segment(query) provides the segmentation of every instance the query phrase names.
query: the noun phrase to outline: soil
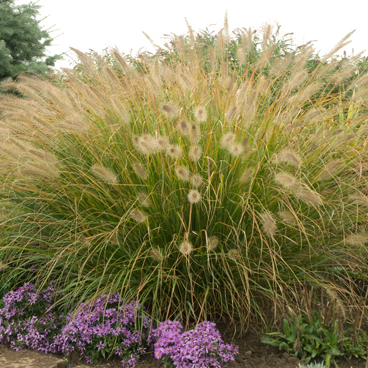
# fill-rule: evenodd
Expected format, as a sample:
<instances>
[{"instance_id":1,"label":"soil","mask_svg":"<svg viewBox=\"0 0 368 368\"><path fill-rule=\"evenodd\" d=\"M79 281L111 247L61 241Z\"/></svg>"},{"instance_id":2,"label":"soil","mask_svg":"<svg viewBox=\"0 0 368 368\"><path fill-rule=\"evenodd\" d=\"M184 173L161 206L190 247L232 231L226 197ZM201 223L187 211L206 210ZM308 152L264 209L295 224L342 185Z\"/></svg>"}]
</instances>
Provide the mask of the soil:
<instances>
[{"instance_id":1,"label":"soil","mask_svg":"<svg viewBox=\"0 0 368 368\"><path fill-rule=\"evenodd\" d=\"M236 361L229 366L229 368L296 368L304 364L300 360L284 352L280 352L277 348L267 346L260 342L260 336L256 333L249 331L244 336L232 338L232 333L226 330L226 326L217 325L225 342L229 343L233 343L239 346L239 353L236 357ZM66 368L75 368L80 365L84 367L99 368L121 368L121 361L116 359L101 363L97 365L93 365L87 364L80 360L78 354L74 354L68 358ZM164 368L163 363L150 356L143 356L136 368ZM366 368L366 362L363 360L353 359L349 361L343 358L337 361L339 368ZM0 355L5 356L12 352L6 347L0 345ZM35 352L29 351L33 358ZM60 359L61 355L55 355Z\"/></svg>"}]
</instances>

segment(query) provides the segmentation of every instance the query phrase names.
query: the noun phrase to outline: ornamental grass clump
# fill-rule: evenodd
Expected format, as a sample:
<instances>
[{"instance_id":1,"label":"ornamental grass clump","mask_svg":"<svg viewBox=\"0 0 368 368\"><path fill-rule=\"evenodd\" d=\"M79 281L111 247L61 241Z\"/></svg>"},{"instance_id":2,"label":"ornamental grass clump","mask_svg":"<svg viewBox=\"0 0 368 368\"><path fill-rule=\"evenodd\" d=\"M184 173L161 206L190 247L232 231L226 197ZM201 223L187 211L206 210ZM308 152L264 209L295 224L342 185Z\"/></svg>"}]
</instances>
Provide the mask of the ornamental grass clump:
<instances>
[{"instance_id":1,"label":"ornamental grass clump","mask_svg":"<svg viewBox=\"0 0 368 368\"><path fill-rule=\"evenodd\" d=\"M187 326L191 322L222 319L248 327L252 317L277 318L286 304L295 305L297 288L304 283L332 288L349 309L361 305L349 284L349 273L334 275L335 267L367 274L367 199L368 191L367 123L368 77L358 75L351 84L340 89L341 78L356 72L355 59L337 68L331 53L310 69L314 49L310 44L298 48L292 53L282 53L266 28L261 49L256 45L254 32L240 32L236 44L222 31L208 45L201 34L190 33L188 38L174 36L172 50L163 57L146 55L134 61L114 50L106 57L75 51L81 61L74 70L64 69L64 82L57 85L49 81L22 76L7 86L22 96L0 96L0 128L7 130L0 142L0 263L8 265L1 273L3 279L18 272L24 275L30 264L37 266L32 276L35 280L55 279L60 287L73 302L94 300L99 295L119 292L125 304L139 299L155 320L178 319ZM333 52L346 44L344 39Z\"/></svg>"},{"instance_id":2,"label":"ornamental grass clump","mask_svg":"<svg viewBox=\"0 0 368 368\"><path fill-rule=\"evenodd\" d=\"M235 356L238 352L237 346L224 343L219 332L216 328L216 324L206 321L199 323L194 329L183 332L183 326L177 321L172 321L168 320L160 323L157 329L153 330L152 336L155 341L154 346L154 357L157 359L163 359L166 367L189 368L199 366L204 368L219 367L225 367L235 360Z\"/></svg>"},{"instance_id":3,"label":"ornamental grass clump","mask_svg":"<svg viewBox=\"0 0 368 368\"><path fill-rule=\"evenodd\" d=\"M136 302L132 302L126 305L121 305L122 299L117 293L110 296L104 295L95 300L92 304L82 304L77 308L75 313L70 313L66 318L66 323L61 332L55 339L55 343L60 349L62 353L69 355L74 351L78 353L84 358L86 362L95 364L103 359L107 359L115 355L121 359L123 367L133 367L138 361L141 354L145 353L150 341L150 333L151 319L144 314L143 307Z\"/></svg>"},{"instance_id":4,"label":"ornamental grass clump","mask_svg":"<svg viewBox=\"0 0 368 368\"><path fill-rule=\"evenodd\" d=\"M63 322L63 315L55 309L51 309L52 305L55 301L55 293L54 284L52 281L47 288L39 292L32 284L25 284L14 291L10 291L4 295L3 299L0 303L2 307L0 310L0 344L9 344L13 350L32 349L45 353L59 353L59 348L54 340L55 336L59 333Z\"/></svg>"}]
</instances>

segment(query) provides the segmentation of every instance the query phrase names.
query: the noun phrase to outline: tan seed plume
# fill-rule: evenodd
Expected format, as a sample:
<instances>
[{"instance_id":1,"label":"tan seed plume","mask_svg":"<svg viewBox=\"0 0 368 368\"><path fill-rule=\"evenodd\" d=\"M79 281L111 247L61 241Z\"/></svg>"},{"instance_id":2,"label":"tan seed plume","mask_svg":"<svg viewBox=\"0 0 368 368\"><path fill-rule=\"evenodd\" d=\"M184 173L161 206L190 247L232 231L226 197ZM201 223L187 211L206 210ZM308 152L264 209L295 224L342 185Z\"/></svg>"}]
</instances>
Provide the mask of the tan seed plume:
<instances>
[{"instance_id":1,"label":"tan seed plume","mask_svg":"<svg viewBox=\"0 0 368 368\"><path fill-rule=\"evenodd\" d=\"M167 148L166 152L171 158L178 159L182 156L182 148L180 146L176 145L171 145Z\"/></svg>"},{"instance_id":2,"label":"tan seed plume","mask_svg":"<svg viewBox=\"0 0 368 368\"><path fill-rule=\"evenodd\" d=\"M182 120L179 124L179 127L178 125L180 132L184 135L189 135L189 130L188 123L186 121Z\"/></svg>"},{"instance_id":3,"label":"tan seed plume","mask_svg":"<svg viewBox=\"0 0 368 368\"><path fill-rule=\"evenodd\" d=\"M226 133L222 138L221 143L221 147L227 149L229 149L230 146L234 145L235 141L235 134L231 133Z\"/></svg>"},{"instance_id":4,"label":"tan seed plume","mask_svg":"<svg viewBox=\"0 0 368 368\"><path fill-rule=\"evenodd\" d=\"M201 194L197 191L199 190L191 189L188 195L188 199L191 204L195 204L201 201Z\"/></svg>"},{"instance_id":5,"label":"tan seed plume","mask_svg":"<svg viewBox=\"0 0 368 368\"><path fill-rule=\"evenodd\" d=\"M170 104L165 104L161 107L168 116L173 118L176 117L178 112L176 107L174 105Z\"/></svg>"},{"instance_id":6,"label":"tan seed plume","mask_svg":"<svg viewBox=\"0 0 368 368\"><path fill-rule=\"evenodd\" d=\"M364 246L367 242L368 244L368 234L366 233L359 233L357 234L352 234L346 237L345 242L348 244L356 246Z\"/></svg>"},{"instance_id":7,"label":"tan seed plume","mask_svg":"<svg viewBox=\"0 0 368 368\"><path fill-rule=\"evenodd\" d=\"M227 254L228 258L229 258L234 261L236 261L240 259L241 255L239 250L237 249L230 249L228 253Z\"/></svg>"},{"instance_id":8,"label":"tan seed plume","mask_svg":"<svg viewBox=\"0 0 368 368\"><path fill-rule=\"evenodd\" d=\"M147 217L144 213L137 209L133 209L130 213L130 217L135 221L141 223L145 221L146 221Z\"/></svg>"},{"instance_id":9,"label":"tan seed plume","mask_svg":"<svg viewBox=\"0 0 368 368\"><path fill-rule=\"evenodd\" d=\"M190 180L193 186L197 188L201 186L203 182L203 181L202 177L198 174L196 174L192 176Z\"/></svg>"},{"instance_id":10,"label":"tan seed plume","mask_svg":"<svg viewBox=\"0 0 368 368\"><path fill-rule=\"evenodd\" d=\"M278 215L282 221L288 224L292 225L296 225L297 223L295 217L291 212L287 210L283 210L278 212Z\"/></svg>"},{"instance_id":11,"label":"tan seed plume","mask_svg":"<svg viewBox=\"0 0 368 368\"><path fill-rule=\"evenodd\" d=\"M153 249L150 249L149 253L150 255L155 261L160 262L163 260L163 259L160 249L156 248L151 248Z\"/></svg>"},{"instance_id":12,"label":"tan seed plume","mask_svg":"<svg viewBox=\"0 0 368 368\"><path fill-rule=\"evenodd\" d=\"M112 171L101 165L97 164L96 164L92 166L91 170L93 173L95 175L105 182L112 184L117 184L118 181L116 176Z\"/></svg>"},{"instance_id":13,"label":"tan seed plume","mask_svg":"<svg viewBox=\"0 0 368 368\"><path fill-rule=\"evenodd\" d=\"M184 241L180 244L179 249L179 250L183 255L187 256L191 254L193 250L193 246L190 242L186 241Z\"/></svg>"},{"instance_id":14,"label":"tan seed plume","mask_svg":"<svg viewBox=\"0 0 368 368\"><path fill-rule=\"evenodd\" d=\"M294 151L290 150L281 150L276 156L275 161L276 163L283 162L297 167L300 166L301 162L301 160L300 158Z\"/></svg>"},{"instance_id":15,"label":"tan seed plume","mask_svg":"<svg viewBox=\"0 0 368 368\"><path fill-rule=\"evenodd\" d=\"M303 188L302 183L296 178L292 175L288 173L284 172L280 172L275 175L275 182L279 184L285 188L293 192L298 192L302 190Z\"/></svg>"},{"instance_id":16,"label":"tan seed plume","mask_svg":"<svg viewBox=\"0 0 368 368\"><path fill-rule=\"evenodd\" d=\"M148 196L144 193L143 192L139 192L137 198L140 203L143 207L150 207L151 205L151 203Z\"/></svg>"},{"instance_id":17,"label":"tan seed plume","mask_svg":"<svg viewBox=\"0 0 368 368\"><path fill-rule=\"evenodd\" d=\"M195 162L198 161L201 156L202 152L202 150L200 146L195 145L190 147L188 157L189 155L190 160Z\"/></svg>"},{"instance_id":18,"label":"tan seed plume","mask_svg":"<svg viewBox=\"0 0 368 368\"><path fill-rule=\"evenodd\" d=\"M320 181L332 178L335 175L344 167L344 161L340 159L335 159L326 164L324 168L318 176L317 181Z\"/></svg>"},{"instance_id":19,"label":"tan seed plume","mask_svg":"<svg viewBox=\"0 0 368 368\"><path fill-rule=\"evenodd\" d=\"M275 235L276 231L276 222L273 215L270 211L266 211L260 215L261 222L264 233L269 236L272 237Z\"/></svg>"},{"instance_id":20,"label":"tan seed plume","mask_svg":"<svg viewBox=\"0 0 368 368\"><path fill-rule=\"evenodd\" d=\"M190 173L188 169L184 166L178 166L175 170L177 176L181 181L185 182L189 181L190 177Z\"/></svg>"},{"instance_id":21,"label":"tan seed plume","mask_svg":"<svg viewBox=\"0 0 368 368\"><path fill-rule=\"evenodd\" d=\"M243 173L241 176L240 181L244 183L245 183L250 180L254 176L255 170L254 168L247 168Z\"/></svg>"},{"instance_id":22,"label":"tan seed plume","mask_svg":"<svg viewBox=\"0 0 368 368\"><path fill-rule=\"evenodd\" d=\"M219 239L215 236L212 236L207 239L207 244L206 246L208 251L214 251L217 247L219 243Z\"/></svg>"},{"instance_id":23,"label":"tan seed plume","mask_svg":"<svg viewBox=\"0 0 368 368\"><path fill-rule=\"evenodd\" d=\"M148 178L148 174L145 169L143 165L138 163L136 163L132 165L133 169L137 175L139 177L144 180L146 180Z\"/></svg>"},{"instance_id":24,"label":"tan seed plume","mask_svg":"<svg viewBox=\"0 0 368 368\"><path fill-rule=\"evenodd\" d=\"M307 190L303 190L299 192L294 193L296 194L294 195L306 203L314 206L318 206L323 204L323 202L321 196L317 193L313 191Z\"/></svg>"},{"instance_id":25,"label":"tan seed plume","mask_svg":"<svg viewBox=\"0 0 368 368\"><path fill-rule=\"evenodd\" d=\"M199 123L203 122L207 120L207 115L205 107L201 106L200 106L195 109L195 113L194 114L196 119Z\"/></svg>"}]
</instances>

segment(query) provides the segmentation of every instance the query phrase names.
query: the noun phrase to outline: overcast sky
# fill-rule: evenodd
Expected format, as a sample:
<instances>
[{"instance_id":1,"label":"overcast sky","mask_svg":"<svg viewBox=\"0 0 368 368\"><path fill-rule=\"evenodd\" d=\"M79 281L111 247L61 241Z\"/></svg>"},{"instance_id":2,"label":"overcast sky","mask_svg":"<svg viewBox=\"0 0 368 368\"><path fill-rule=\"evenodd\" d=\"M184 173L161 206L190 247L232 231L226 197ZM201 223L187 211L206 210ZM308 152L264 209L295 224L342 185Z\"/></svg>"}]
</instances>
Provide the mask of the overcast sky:
<instances>
[{"instance_id":1,"label":"overcast sky","mask_svg":"<svg viewBox=\"0 0 368 368\"><path fill-rule=\"evenodd\" d=\"M368 25L367 16L368 4L367 0L310 0L306 1L290 0L261 0L257 1L243 0L187 0L183 1L165 0L39 0L41 18L48 17L40 23L44 29L51 29L51 35L55 38L53 47L49 47L50 54L67 52L71 57L70 46L87 53L90 48L100 53L105 48L116 47L122 52L135 54L141 48L153 51L152 46L142 32L147 33L157 44L162 46L164 42L163 35L173 33L178 35L187 33L185 18L196 32L208 28L217 32L223 27L224 15L227 10L230 31L240 28L258 29L263 23L281 24L280 34L294 32L295 43L299 44L316 39L315 48L325 54L348 33L356 29L351 38L352 42L345 48L349 56L354 48L355 54L368 48ZM70 58L65 55L65 60L57 63L57 67L69 67ZM16 0L16 4L30 3L30 0Z\"/></svg>"}]
</instances>

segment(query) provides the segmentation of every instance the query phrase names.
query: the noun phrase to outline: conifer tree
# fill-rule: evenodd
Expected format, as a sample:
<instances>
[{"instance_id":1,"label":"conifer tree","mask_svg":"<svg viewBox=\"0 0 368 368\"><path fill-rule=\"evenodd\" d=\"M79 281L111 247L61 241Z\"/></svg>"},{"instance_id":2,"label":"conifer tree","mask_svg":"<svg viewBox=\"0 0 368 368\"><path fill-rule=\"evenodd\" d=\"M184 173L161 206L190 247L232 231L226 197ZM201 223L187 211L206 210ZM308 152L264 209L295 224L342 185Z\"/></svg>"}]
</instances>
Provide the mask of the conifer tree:
<instances>
[{"instance_id":1,"label":"conifer tree","mask_svg":"<svg viewBox=\"0 0 368 368\"><path fill-rule=\"evenodd\" d=\"M47 31L42 29L40 22L37 18L40 6L34 3L18 5L14 5L14 0L0 0L0 83L10 78L15 79L20 73L29 71L44 75L50 71L50 67L54 65L56 60L62 59L61 55L46 56L46 47L51 45L52 39Z\"/></svg>"}]
</instances>

